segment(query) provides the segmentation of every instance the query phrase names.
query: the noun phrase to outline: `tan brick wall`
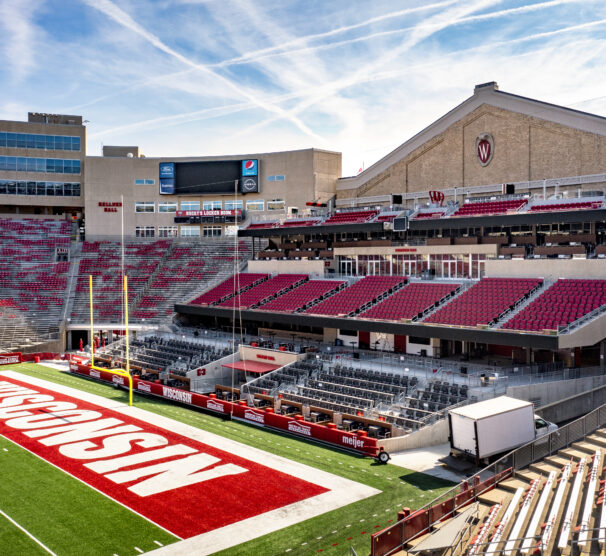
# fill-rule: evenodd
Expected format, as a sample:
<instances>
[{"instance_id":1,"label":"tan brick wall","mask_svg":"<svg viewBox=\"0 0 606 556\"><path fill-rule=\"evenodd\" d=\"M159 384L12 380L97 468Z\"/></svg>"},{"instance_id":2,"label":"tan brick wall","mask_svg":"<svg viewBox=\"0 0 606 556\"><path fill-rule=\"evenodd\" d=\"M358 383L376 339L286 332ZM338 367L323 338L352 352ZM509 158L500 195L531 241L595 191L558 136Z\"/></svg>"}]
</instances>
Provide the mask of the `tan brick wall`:
<instances>
[{"instance_id":1,"label":"tan brick wall","mask_svg":"<svg viewBox=\"0 0 606 556\"><path fill-rule=\"evenodd\" d=\"M386 170L355 190L338 190L338 198L345 198L425 191L452 187L471 186L602 173L606 171L606 137L568 127L534 117L484 104ZM482 133L491 133L495 144L493 158L488 166L482 167L477 159L475 144L477 136Z\"/></svg>"}]
</instances>

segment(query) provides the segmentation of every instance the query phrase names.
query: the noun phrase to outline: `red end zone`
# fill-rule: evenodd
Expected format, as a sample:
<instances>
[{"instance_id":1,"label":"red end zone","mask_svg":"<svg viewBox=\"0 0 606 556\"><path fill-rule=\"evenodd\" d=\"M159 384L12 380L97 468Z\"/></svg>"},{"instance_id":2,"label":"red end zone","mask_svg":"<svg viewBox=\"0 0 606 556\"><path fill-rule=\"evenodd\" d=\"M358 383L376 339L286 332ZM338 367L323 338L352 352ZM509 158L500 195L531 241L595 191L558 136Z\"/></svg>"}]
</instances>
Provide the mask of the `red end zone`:
<instances>
[{"instance_id":1,"label":"red end zone","mask_svg":"<svg viewBox=\"0 0 606 556\"><path fill-rule=\"evenodd\" d=\"M198 535L327 492L325 488L203 443L97 405L47 389L0 375L0 434L27 449L182 538Z\"/></svg>"}]
</instances>

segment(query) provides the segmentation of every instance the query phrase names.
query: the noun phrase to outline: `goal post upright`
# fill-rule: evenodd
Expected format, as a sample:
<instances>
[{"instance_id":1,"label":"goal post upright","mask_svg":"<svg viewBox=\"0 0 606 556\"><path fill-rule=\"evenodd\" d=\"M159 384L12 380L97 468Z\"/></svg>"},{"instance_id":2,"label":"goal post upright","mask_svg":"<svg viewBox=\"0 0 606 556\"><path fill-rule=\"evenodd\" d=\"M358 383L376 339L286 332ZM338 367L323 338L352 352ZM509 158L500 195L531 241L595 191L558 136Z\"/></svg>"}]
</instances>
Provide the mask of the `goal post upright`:
<instances>
[{"instance_id":1,"label":"goal post upright","mask_svg":"<svg viewBox=\"0 0 606 556\"><path fill-rule=\"evenodd\" d=\"M126 370L120 368L116 369L111 369L95 366L94 361L94 334L93 311L93 294L92 275L89 275L89 288L90 310L90 332L91 360L91 368L100 371L106 372L127 378L129 386L129 406L133 406L133 381L130 373L129 358L128 322L128 308L127 304L128 300L127 289L127 278L125 274L123 278L125 306L126 358Z\"/></svg>"}]
</instances>

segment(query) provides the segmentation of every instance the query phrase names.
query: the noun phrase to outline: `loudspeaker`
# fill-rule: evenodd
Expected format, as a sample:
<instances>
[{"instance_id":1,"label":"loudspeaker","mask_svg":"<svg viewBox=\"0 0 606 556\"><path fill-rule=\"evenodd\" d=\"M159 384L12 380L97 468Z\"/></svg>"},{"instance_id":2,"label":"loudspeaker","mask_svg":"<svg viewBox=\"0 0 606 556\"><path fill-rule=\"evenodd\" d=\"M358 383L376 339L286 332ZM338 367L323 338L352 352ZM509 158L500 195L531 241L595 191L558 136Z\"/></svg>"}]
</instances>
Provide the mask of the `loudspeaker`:
<instances>
[{"instance_id":1,"label":"loudspeaker","mask_svg":"<svg viewBox=\"0 0 606 556\"><path fill-rule=\"evenodd\" d=\"M512 183L507 183L506 185L506 189L505 194L509 195L514 194L515 194L515 185Z\"/></svg>"},{"instance_id":2,"label":"loudspeaker","mask_svg":"<svg viewBox=\"0 0 606 556\"><path fill-rule=\"evenodd\" d=\"M403 200L402 195L392 195L392 205L401 205L403 204Z\"/></svg>"}]
</instances>

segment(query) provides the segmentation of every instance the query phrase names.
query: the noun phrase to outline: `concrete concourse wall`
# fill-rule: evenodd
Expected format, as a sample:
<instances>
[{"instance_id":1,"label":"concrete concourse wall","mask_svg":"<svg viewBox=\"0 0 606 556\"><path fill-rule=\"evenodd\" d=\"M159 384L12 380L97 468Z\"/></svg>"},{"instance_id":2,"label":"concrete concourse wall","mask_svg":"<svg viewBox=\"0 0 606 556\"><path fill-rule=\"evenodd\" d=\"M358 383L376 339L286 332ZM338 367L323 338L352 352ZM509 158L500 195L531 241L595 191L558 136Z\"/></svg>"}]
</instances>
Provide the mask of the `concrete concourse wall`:
<instances>
[{"instance_id":1,"label":"concrete concourse wall","mask_svg":"<svg viewBox=\"0 0 606 556\"><path fill-rule=\"evenodd\" d=\"M485 277L510 277L514 278L527 277L542 277L549 280L555 280L562 278L606 279L606 260L602 259L527 259L523 260L515 259L497 259L485 261Z\"/></svg>"},{"instance_id":2,"label":"concrete concourse wall","mask_svg":"<svg viewBox=\"0 0 606 556\"><path fill-rule=\"evenodd\" d=\"M324 260L269 260L265 261L261 260L249 260L247 271L251 273L267 273L290 274L308 274L313 278L324 278Z\"/></svg>"},{"instance_id":3,"label":"concrete concourse wall","mask_svg":"<svg viewBox=\"0 0 606 556\"><path fill-rule=\"evenodd\" d=\"M538 384L508 387L505 395L518 399L529 401L539 400L539 404L541 407L570 397L606 385L606 376L595 376L569 380L545 382Z\"/></svg>"},{"instance_id":4,"label":"concrete concourse wall","mask_svg":"<svg viewBox=\"0 0 606 556\"><path fill-rule=\"evenodd\" d=\"M447 418L404 436L378 440L378 445L384 447L387 452L393 453L408 450L438 445L448 442L449 429Z\"/></svg>"}]
</instances>

